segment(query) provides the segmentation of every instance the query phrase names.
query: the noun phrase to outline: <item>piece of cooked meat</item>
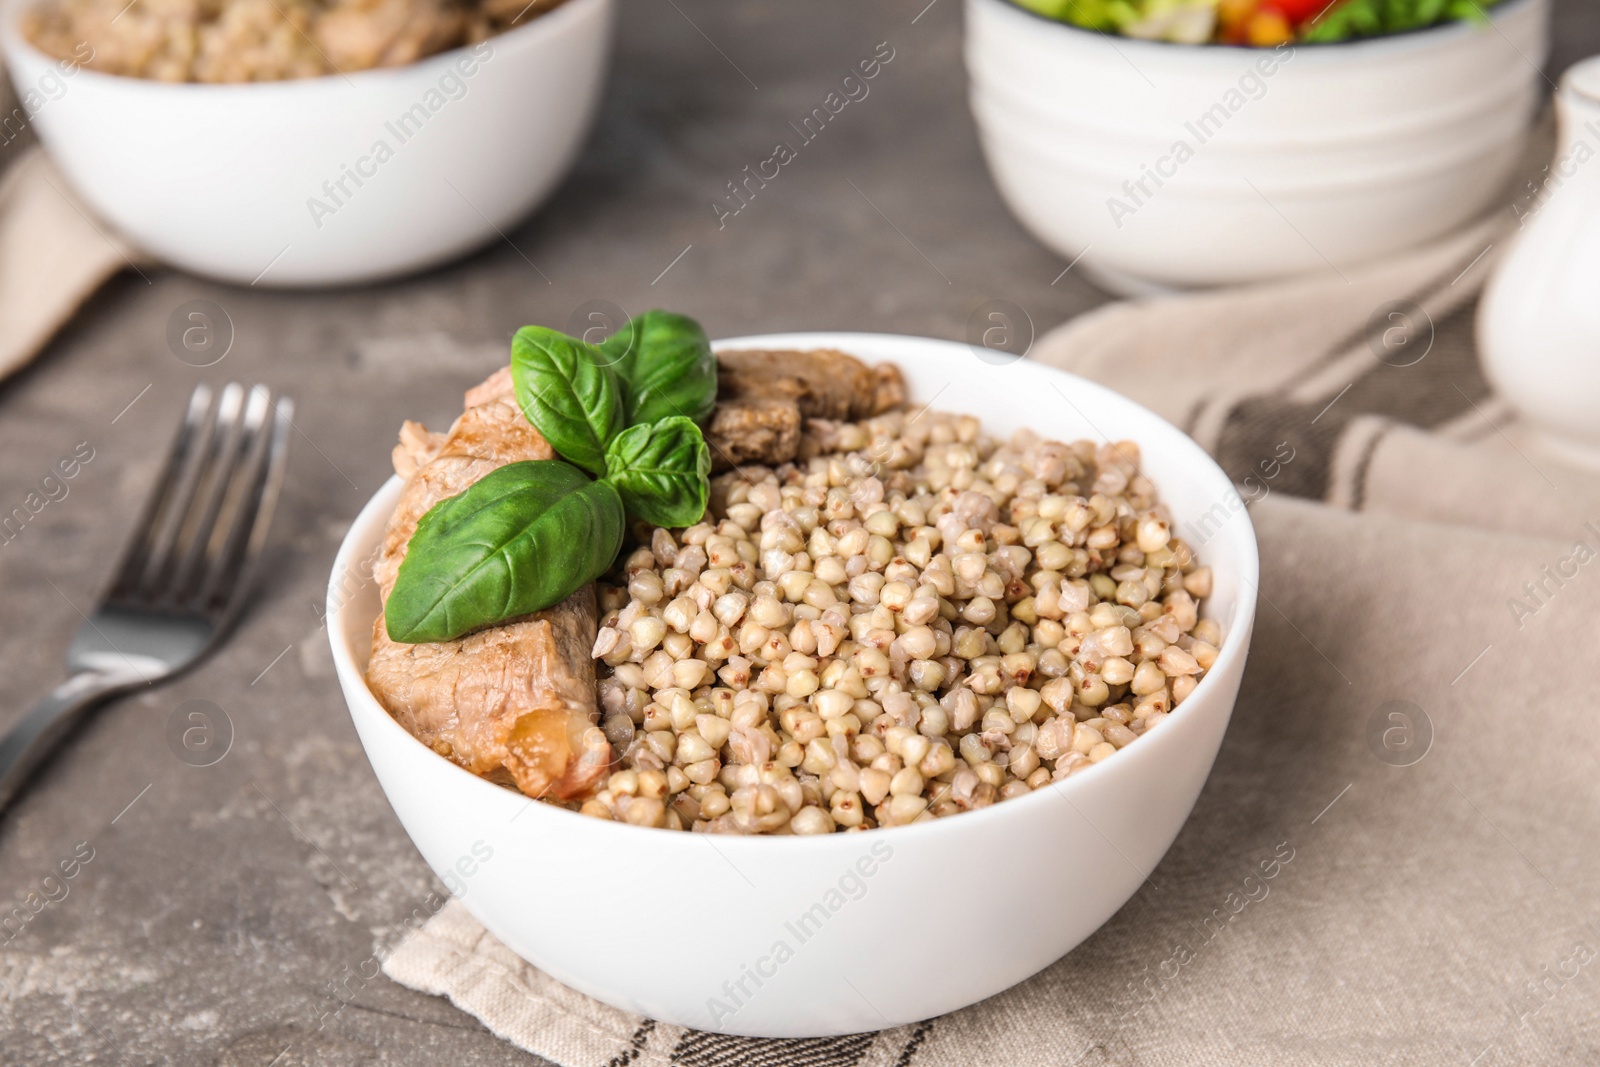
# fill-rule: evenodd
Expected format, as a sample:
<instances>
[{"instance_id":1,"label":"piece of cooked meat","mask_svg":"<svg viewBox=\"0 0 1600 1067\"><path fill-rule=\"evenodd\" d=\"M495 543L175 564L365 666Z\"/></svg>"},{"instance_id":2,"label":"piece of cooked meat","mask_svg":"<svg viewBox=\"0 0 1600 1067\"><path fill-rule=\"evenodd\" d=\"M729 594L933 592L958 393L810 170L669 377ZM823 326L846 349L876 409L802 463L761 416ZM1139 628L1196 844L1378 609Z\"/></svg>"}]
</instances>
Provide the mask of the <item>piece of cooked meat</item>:
<instances>
[{"instance_id":1,"label":"piece of cooked meat","mask_svg":"<svg viewBox=\"0 0 1600 1067\"><path fill-rule=\"evenodd\" d=\"M805 350L748 350L719 353L719 397L784 399L794 401L804 418L859 419L876 413L877 378L872 368L844 352L829 349Z\"/></svg>"},{"instance_id":2,"label":"piece of cooked meat","mask_svg":"<svg viewBox=\"0 0 1600 1067\"><path fill-rule=\"evenodd\" d=\"M408 420L402 424L398 442L392 452L392 463L397 474L404 478L409 478L422 466L432 459L448 438L448 434L430 431L421 423Z\"/></svg>"},{"instance_id":3,"label":"piece of cooked meat","mask_svg":"<svg viewBox=\"0 0 1600 1067\"><path fill-rule=\"evenodd\" d=\"M897 365L889 363L873 365L874 383L874 393L873 408L869 415L879 414L904 405L907 400L907 393L904 379Z\"/></svg>"},{"instance_id":4,"label":"piece of cooked meat","mask_svg":"<svg viewBox=\"0 0 1600 1067\"><path fill-rule=\"evenodd\" d=\"M796 458L804 419L857 420L879 414L905 402L905 385L898 369L891 364L868 365L843 352L828 348L807 351L759 350L719 352L718 403L707 430L715 470L751 463L774 465Z\"/></svg>"},{"instance_id":5,"label":"piece of cooked meat","mask_svg":"<svg viewBox=\"0 0 1600 1067\"><path fill-rule=\"evenodd\" d=\"M764 398L736 398L718 402L705 433L711 444L714 469L723 470L746 464L772 464L796 455L800 439L801 415L795 401Z\"/></svg>"},{"instance_id":6,"label":"piece of cooked meat","mask_svg":"<svg viewBox=\"0 0 1600 1067\"><path fill-rule=\"evenodd\" d=\"M376 622L367 677L370 690L400 724L420 740L472 772L512 784L528 795L570 799L590 794L608 771L612 752L596 722L598 717L592 650L596 634L596 609L592 586L586 586L555 607L447 642L404 644L389 640L381 615ZM395 468L408 479L389 525L374 573L386 602L418 520L439 500L455 495L500 466L516 461L552 458L556 454L516 405L509 369L503 369L466 394L466 409L446 434L432 434L417 423L407 423L395 452Z\"/></svg>"}]
</instances>

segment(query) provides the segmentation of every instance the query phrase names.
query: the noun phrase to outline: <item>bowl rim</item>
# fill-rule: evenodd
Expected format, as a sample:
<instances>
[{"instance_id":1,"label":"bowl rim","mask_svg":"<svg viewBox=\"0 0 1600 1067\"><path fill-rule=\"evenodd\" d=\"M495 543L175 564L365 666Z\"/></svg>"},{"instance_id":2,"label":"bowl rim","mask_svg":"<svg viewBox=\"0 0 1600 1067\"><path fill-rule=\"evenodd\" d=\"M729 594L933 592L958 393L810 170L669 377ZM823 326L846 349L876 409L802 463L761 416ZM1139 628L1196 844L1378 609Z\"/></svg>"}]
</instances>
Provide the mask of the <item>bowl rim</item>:
<instances>
[{"instance_id":1,"label":"bowl rim","mask_svg":"<svg viewBox=\"0 0 1600 1067\"><path fill-rule=\"evenodd\" d=\"M479 45L533 46L596 9L609 9L614 0L568 0L525 23L489 37L477 44L460 46L424 56L402 66L369 68L307 77L248 82L173 82L101 71L78 65L69 77L87 77L89 84L97 84L111 91L119 90L193 96L202 94L223 95L245 94L290 96L317 93L329 88L372 90L398 86L417 79L418 73L450 66ZM21 31L20 23L24 13L47 0L0 0L0 46L9 58L18 53L38 63L53 66L66 62L39 50ZM21 75L14 61L10 73L13 79Z\"/></svg>"},{"instance_id":2,"label":"bowl rim","mask_svg":"<svg viewBox=\"0 0 1600 1067\"><path fill-rule=\"evenodd\" d=\"M432 752L394 719L368 688L349 641L344 640L343 612L349 602L339 598L342 580L376 545L370 538L357 542L356 531L370 522L388 494L397 491L402 479L392 474L363 506L342 540L331 570L324 620L339 680L359 683L355 699L344 693L349 713L360 734L361 717L439 762L442 771L459 775L462 786L476 797L525 801L524 813L538 810L524 826L530 828L547 819L580 832L627 835L617 840L632 841L637 834L648 834L657 847L674 847L667 842L704 836L593 818L498 785ZM1259 597L1260 555L1253 524L1246 506L1232 517L1243 521L1236 534L1242 553L1237 599L1218 658L1188 699L1169 713L1177 717L1188 704L1193 716L1234 662L1247 658ZM746 347L831 347L849 351L852 342L893 342L909 348L929 346L952 352L972 347L959 341L910 335L851 331L806 331L740 336L711 342L715 351ZM1036 371L1063 377L1078 395L1110 397L1133 408L1138 416L1170 431L1203 476L1237 492L1225 471L1188 434L1143 405L1099 383L1032 360L1019 360ZM895 833L895 843L961 831L978 831L1026 805L1049 803L1044 789L1022 797L948 818L870 831ZM815 835L717 835L716 850L795 849L815 850L842 847L855 836L846 832ZM1073 794L1081 794L1110 774L1133 775L1152 749L1132 745L1116 759L1104 761L1051 785L1077 811ZM1157 744L1175 744L1169 732L1153 735ZM776 845L770 839L790 842Z\"/></svg>"},{"instance_id":3,"label":"bowl rim","mask_svg":"<svg viewBox=\"0 0 1600 1067\"><path fill-rule=\"evenodd\" d=\"M1119 49L1125 43L1136 48L1176 50L1181 53L1199 55L1208 54L1237 55L1255 53L1268 56L1283 46L1259 46L1214 42L1197 44L1133 37L1092 29L1045 15L1024 6L1016 0L968 0L969 6L984 3L1014 11L1039 22L1064 29L1073 35L1106 39ZM1480 24L1462 18L1395 33L1336 41L1285 42L1296 51L1304 47L1316 53L1328 54L1328 50L1372 52L1426 47L1435 43L1434 38L1465 34ZM1502 15L1519 8L1545 4L1549 0L1501 0L1485 12L1490 23L1498 22Z\"/></svg>"}]
</instances>

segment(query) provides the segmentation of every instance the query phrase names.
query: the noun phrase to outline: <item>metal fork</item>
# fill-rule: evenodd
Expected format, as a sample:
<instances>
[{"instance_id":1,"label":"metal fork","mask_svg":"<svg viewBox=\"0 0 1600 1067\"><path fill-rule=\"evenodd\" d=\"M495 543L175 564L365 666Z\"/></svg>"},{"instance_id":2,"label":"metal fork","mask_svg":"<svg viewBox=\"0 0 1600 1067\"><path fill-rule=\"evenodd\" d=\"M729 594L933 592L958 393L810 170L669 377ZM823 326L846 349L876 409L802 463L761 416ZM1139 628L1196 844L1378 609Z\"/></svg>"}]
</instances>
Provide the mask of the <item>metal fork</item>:
<instances>
[{"instance_id":1,"label":"metal fork","mask_svg":"<svg viewBox=\"0 0 1600 1067\"><path fill-rule=\"evenodd\" d=\"M196 387L162 473L105 595L74 636L67 657L69 676L0 740L0 812L5 809L31 775L90 707L111 696L168 679L198 661L219 640L240 609L265 540L284 471L293 404L287 396L272 397L267 387L229 383L216 394L205 384Z\"/></svg>"}]
</instances>

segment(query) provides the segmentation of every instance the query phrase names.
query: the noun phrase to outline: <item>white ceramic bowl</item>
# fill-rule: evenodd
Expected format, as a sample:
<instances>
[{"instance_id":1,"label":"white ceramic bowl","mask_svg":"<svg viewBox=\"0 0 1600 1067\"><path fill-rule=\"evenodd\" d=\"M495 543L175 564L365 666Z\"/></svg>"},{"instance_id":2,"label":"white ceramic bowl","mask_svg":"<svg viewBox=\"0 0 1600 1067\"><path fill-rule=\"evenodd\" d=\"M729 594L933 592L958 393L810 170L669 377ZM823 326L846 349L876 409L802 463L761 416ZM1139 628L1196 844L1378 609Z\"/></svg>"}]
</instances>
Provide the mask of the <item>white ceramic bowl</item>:
<instances>
[{"instance_id":1,"label":"white ceramic bowl","mask_svg":"<svg viewBox=\"0 0 1600 1067\"><path fill-rule=\"evenodd\" d=\"M1167 850L1197 798L1225 731L1244 668L1254 615L1258 559L1251 523L1227 477L1194 442L1153 413L1093 383L1026 361L996 369L956 342L864 334L796 334L737 339L716 347L839 348L869 361L895 361L906 374L914 398L980 416L992 432L1027 427L1062 438L1133 438L1183 533L1209 513L1201 556L1216 572L1208 611L1226 635L1214 668L1162 726L1103 763L1023 798L927 824L821 837L717 838L600 821L537 802L473 776L416 741L381 708L362 680L379 598L358 563L372 557L400 490L399 478L380 489L350 529L334 564L327 619L338 675L367 756L402 824L426 860L484 925L514 951L560 981L612 1005L679 1025L756 1036L818 1036L873 1030L939 1015L995 994L1041 970L1090 935L1132 895ZM981 937L960 934L984 903L1000 900L1017 921L982 924Z\"/></svg>"},{"instance_id":2,"label":"white ceramic bowl","mask_svg":"<svg viewBox=\"0 0 1600 1067\"><path fill-rule=\"evenodd\" d=\"M1241 283L1369 261L1435 237L1485 209L1506 186L1543 91L1539 67L1546 56L1549 0L1511 0L1492 10L1493 25L1457 23L1390 37L1271 50L1142 41L1091 32L1027 12L1008 0L967 0L966 58L972 107L991 174L1010 209L1039 240L1119 292Z\"/></svg>"},{"instance_id":3,"label":"white ceramic bowl","mask_svg":"<svg viewBox=\"0 0 1600 1067\"><path fill-rule=\"evenodd\" d=\"M479 46L442 53L404 67L298 80L235 85L171 84L62 67L21 38L17 21L30 0L9 0L0 18L0 44L19 96L36 95L32 121L49 153L87 205L137 245L176 266L238 283L289 286L363 282L419 269L455 257L509 229L551 191L573 162L595 114L608 56L614 0L575 0Z\"/></svg>"}]
</instances>

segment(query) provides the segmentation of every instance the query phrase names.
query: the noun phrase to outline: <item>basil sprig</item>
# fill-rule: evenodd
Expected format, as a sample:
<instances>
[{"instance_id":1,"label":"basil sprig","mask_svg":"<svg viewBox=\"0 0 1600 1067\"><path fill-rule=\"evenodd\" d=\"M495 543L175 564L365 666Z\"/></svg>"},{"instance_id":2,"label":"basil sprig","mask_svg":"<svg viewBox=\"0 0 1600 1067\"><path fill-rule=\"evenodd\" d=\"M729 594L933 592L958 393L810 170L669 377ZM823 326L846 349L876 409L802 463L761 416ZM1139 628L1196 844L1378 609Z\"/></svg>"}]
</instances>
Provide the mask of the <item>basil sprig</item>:
<instances>
[{"instance_id":1,"label":"basil sprig","mask_svg":"<svg viewBox=\"0 0 1600 1067\"><path fill-rule=\"evenodd\" d=\"M715 404L717 384L717 364L704 330L693 319L654 309L629 321L598 346L621 380L627 424L653 423L674 414L698 422L709 416Z\"/></svg>"},{"instance_id":2,"label":"basil sprig","mask_svg":"<svg viewBox=\"0 0 1600 1067\"><path fill-rule=\"evenodd\" d=\"M604 475L606 445L625 425L620 384L598 348L551 329L527 325L514 334L511 351L511 370L517 400L527 418L561 456L594 474Z\"/></svg>"},{"instance_id":3,"label":"basil sprig","mask_svg":"<svg viewBox=\"0 0 1600 1067\"><path fill-rule=\"evenodd\" d=\"M709 492L710 453L701 431L690 419L673 415L651 424L633 425L615 437L607 450L607 480L616 487L629 513L655 526L678 527L694 524L705 513Z\"/></svg>"},{"instance_id":4,"label":"basil sprig","mask_svg":"<svg viewBox=\"0 0 1600 1067\"><path fill-rule=\"evenodd\" d=\"M697 322L655 310L633 320L597 347L544 327L522 327L512 342L511 369L518 406L563 459L516 462L500 467L457 495L437 502L419 521L384 609L389 638L402 643L439 642L553 606L612 567L624 541L628 516L659 526L688 526L704 516L709 496L709 448L696 422L710 413L716 395L716 361Z\"/></svg>"},{"instance_id":5,"label":"basil sprig","mask_svg":"<svg viewBox=\"0 0 1600 1067\"><path fill-rule=\"evenodd\" d=\"M516 462L496 469L458 495L437 503L420 520L384 611L390 638L407 643L445 641L487 624L535 612L556 603L609 569L621 545L625 526L623 500L609 481L589 479L581 470L559 459Z\"/></svg>"}]
</instances>

